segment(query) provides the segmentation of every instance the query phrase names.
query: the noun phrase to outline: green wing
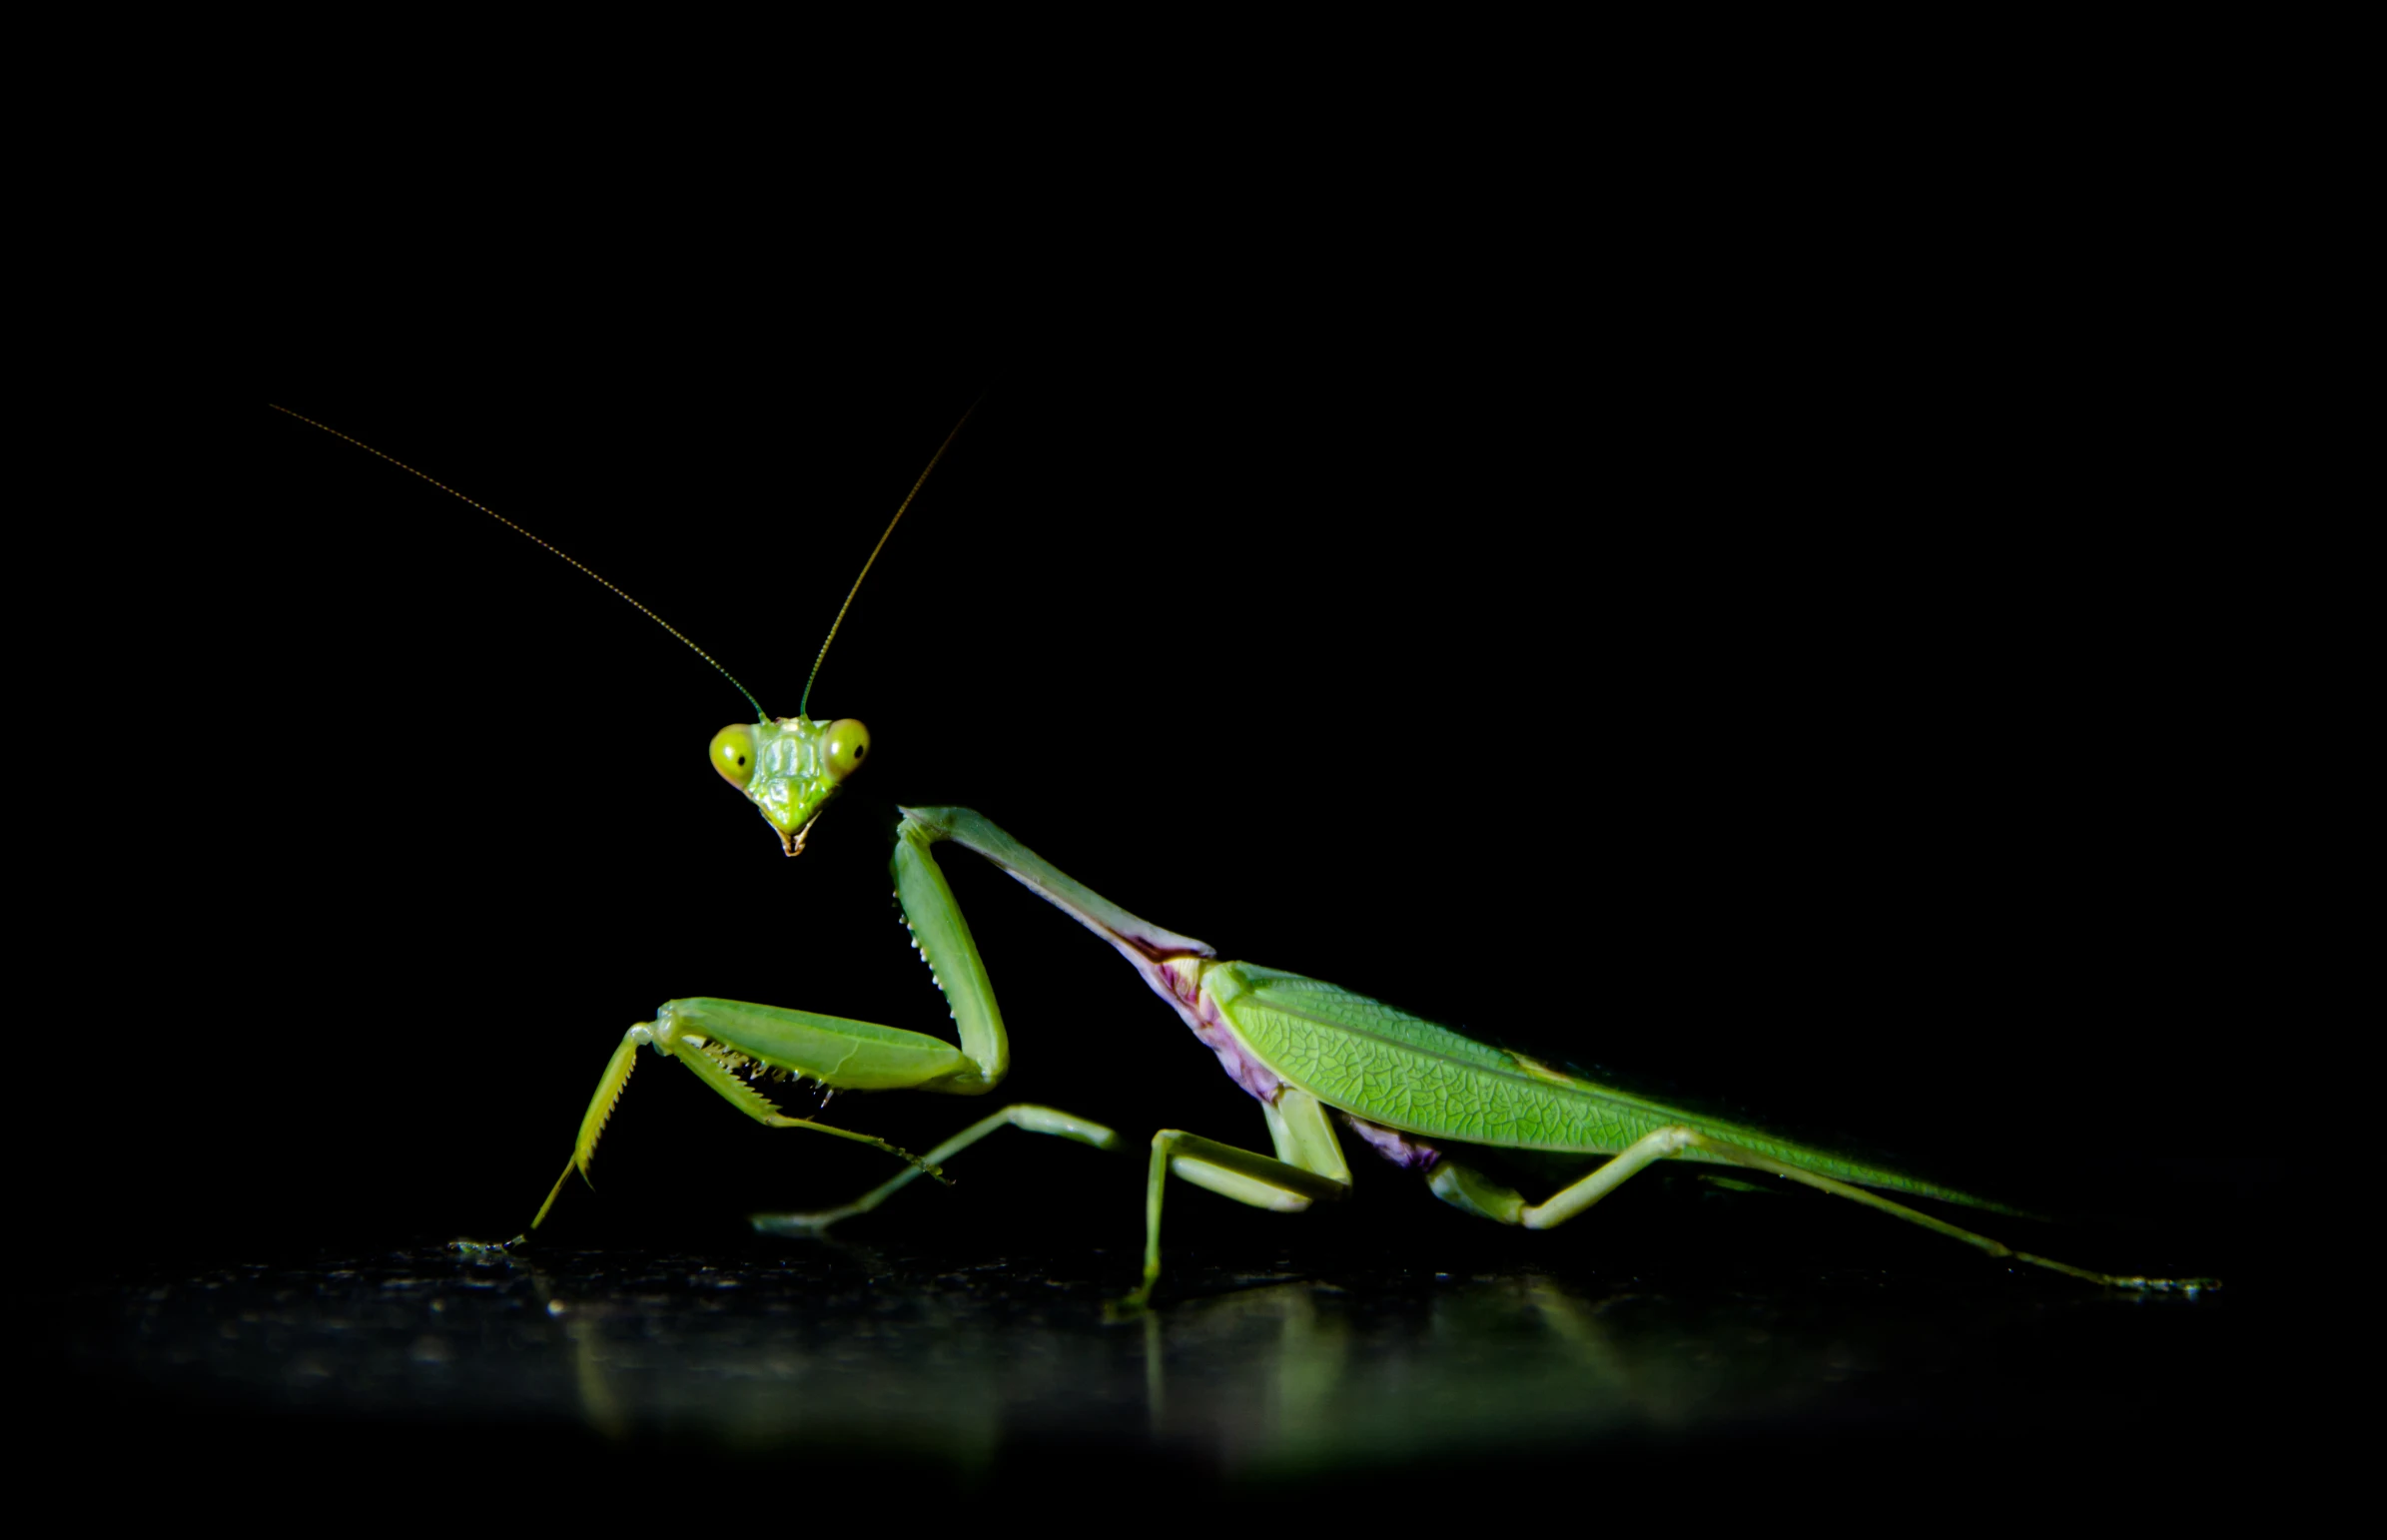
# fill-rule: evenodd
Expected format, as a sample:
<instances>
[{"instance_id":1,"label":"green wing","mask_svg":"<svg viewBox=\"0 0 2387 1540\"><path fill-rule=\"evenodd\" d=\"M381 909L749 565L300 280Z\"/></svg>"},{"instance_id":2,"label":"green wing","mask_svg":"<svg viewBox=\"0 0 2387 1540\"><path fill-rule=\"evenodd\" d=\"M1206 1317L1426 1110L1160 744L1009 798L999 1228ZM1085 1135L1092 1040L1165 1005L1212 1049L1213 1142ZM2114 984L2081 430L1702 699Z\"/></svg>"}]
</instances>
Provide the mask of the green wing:
<instances>
[{"instance_id":1,"label":"green wing","mask_svg":"<svg viewBox=\"0 0 2387 1540\"><path fill-rule=\"evenodd\" d=\"M1323 981L1245 963L1223 963L1208 968L1201 982L1249 1052L1282 1080L1358 1118L1422 1137L1500 1149L1613 1155L1657 1129L1679 1125L1842 1180L1987 1208L2001 1206L1901 1172L1581 1079ZM1680 1157L1724 1163L1721 1157L1690 1150Z\"/></svg>"}]
</instances>

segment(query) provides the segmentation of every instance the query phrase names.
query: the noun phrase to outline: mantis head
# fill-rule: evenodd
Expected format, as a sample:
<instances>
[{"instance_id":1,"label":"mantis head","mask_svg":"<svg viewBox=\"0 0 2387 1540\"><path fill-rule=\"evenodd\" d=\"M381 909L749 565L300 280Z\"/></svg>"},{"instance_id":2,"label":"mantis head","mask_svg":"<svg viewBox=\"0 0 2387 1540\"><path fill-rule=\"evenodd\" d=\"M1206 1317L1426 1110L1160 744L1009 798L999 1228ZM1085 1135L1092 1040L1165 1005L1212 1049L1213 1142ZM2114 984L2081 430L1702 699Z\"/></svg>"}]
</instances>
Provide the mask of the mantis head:
<instances>
[{"instance_id":1,"label":"mantis head","mask_svg":"<svg viewBox=\"0 0 2387 1540\"><path fill-rule=\"evenodd\" d=\"M869 754L869 731L856 719L812 720L799 716L725 726L713 739L710 752L715 769L754 803L777 832L789 857L801 854L811 823Z\"/></svg>"},{"instance_id":2,"label":"mantis head","mask_svg":"<svg viewBox=\"0 0 2387 1540\"><path fill-rule=\"evenodd\" d=\"M618 586L521 525L359 440L287 408L272 407L345 440L453 495L554 554L637 609L723 675L756 710L757 721L726 726L713 739L710 756L717 771L752 800L779 835L786 855L801 854L811 823L870 752L869 732L859 721L847 718L821 722L804 717L812 684L852 601L893 531L976 407L974 403L948 434L886 525L841 605L815 660L796 716L771 719L739 681L692 640Z\"/></svg>"},{"instance_id":3,"label":"mantis head","mask_svg":"<svg viewBox=\"0 0 2387 1540\"><path fill-rule=\"evenodd\" d=\"M920 490L975 409L975 402L949 433L881 533L832 622L809 674L797 716L771 719L757 707L758 721L724 727L713 739L710 756L717 771L751 800L780 836L786 855L800 855L812 822L869 753L869 731L857 719L813 720L803 715L822 662L876 557Z\"/></svg>"}]
</instances>

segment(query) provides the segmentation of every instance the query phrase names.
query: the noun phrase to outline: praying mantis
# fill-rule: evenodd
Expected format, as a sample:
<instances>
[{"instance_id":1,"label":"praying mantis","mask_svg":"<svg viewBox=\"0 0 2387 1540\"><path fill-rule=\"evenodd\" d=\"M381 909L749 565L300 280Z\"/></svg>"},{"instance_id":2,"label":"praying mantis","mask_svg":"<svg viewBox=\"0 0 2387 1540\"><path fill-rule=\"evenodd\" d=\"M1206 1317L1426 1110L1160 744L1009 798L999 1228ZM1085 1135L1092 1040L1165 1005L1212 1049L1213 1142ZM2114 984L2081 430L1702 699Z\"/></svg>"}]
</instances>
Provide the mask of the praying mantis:
<instances>
[{"instance_id":1,"label":"praying mantis","mask_svg":"<svg viewBox=\"0 0 2387 1540\"><path fill-rule=\"evenodd\" d=\"M977 955L927 848L945 840L975 851L1063 907L1131 960L1143 980L1262 1103L1274 1156L1185 1130L1164 1130L1153 1154L1147 1195L1145 1276L1131 1302L1147 1303L1160 1274L1160 1215L1170 1173L1258 1206L1293 1211L1338 1196L1350 1180L1339 1144L1354 1137L1423 1171L1436 1196L1465 1211L1511 1222L1550 1224L1575 1216L1649 1161L1671 1156L1801 1181L1876 1204L1844 1177L1950 1199L1953 1191L1742 1128L1618 1095L1532 1056L1517 1056L1308 979L1219 960L1203 944L1133 917L1067 877L981 814L942 804L909 809L895 841L899 859L911 861L904 910L950 995ZM704 1048L674 1056L752 1117L746 1071L794 1070L830 1087L995 1090L1004 1077L1006 1046L988 986L965 982L961 1042L940 1054L912 1034L878 1035L849 1020L723 1010L711 996L685 1000L623 1041L592 1102L565 1174L583 1170L637 1050L702 1036ZM1475 1169L1461 1148L1521 1138L1548 1153L1614 1156L1598 1174L1537 1206ZM874 1203L961 1150L934 1150L854 1204L812 1215L773 1215L762 1227L810 1231ZM749 754L837 757L835 718L771 733L766 719ZM819 816L819 840L833 837L836 779L796 797L797 812L767 818L784 850ZM1387 1062L1391 1102L1371 1071L1353 1086L1329 1072L1335 1049L1360 1042ZM1408 1110L1422 1084L1456 1076L1459 1113L1437 1122ZM1028 1122L1050 1117L1043 1131L1102 1146L1115 1140L1105 1125L1038 1108ZM845 1068L859 1044L917 1058L910 1067ZM1491 1090L1509 1098L1507 1113L1465 1110L1463 1093ZM2157 1280L2112 1277L2025 1255L2022 1259L2101 1282L2152 1286ZM1162 680L1156 709L1183 709ZM1895 1210L1946 1232L1956 1227L1902 1207ZM716 741L716 770L739 758ZM1306 1023L1285 1038L1283 1021Z\"/></svg>"}]
</instances>

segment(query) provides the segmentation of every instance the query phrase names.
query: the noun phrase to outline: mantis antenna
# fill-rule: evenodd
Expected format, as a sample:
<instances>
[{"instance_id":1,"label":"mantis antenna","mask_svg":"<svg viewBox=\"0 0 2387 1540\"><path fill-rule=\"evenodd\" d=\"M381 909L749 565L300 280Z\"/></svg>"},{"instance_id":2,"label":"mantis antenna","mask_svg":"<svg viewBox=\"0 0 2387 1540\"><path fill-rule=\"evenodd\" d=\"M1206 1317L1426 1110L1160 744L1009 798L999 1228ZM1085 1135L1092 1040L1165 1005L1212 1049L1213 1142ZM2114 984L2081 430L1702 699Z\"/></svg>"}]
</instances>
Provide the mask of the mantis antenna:
<instances>
[{"instance_id":1,"label":"mantis antenna","mask_svg":"<svg viewBox=\"0 0 2387 1540\"><path fill-rule=\"evenodd\" d=\"M388 462L484 513L558 557L638 610L723 675L753 707L759 720L769 720L753 695L728 670L678 629L602 575L518 523L402 461L348 434L288 408L269 402L270 407L348 442Z\"/></svg>"},{"instance_id":2,"label":"mantis antenna","mask_svg":"<svg viewBox=\"0 0 2387 1540\"><path fill-rule=\"evenodd\" d=\"M799 718L807 716L809 693L830 645L854 597L887 539L975 409L978 402L974 401L949 433L902 502L884 530L836 615L819 651L799 702Z\"/></svg>"},{"instance_id":3,"label":"mantis antenna","mask_svg":"<svg viewBox=\"0 0 2387 1540\"><path fill-rule=\"evenodd\" d=\"M379 448L292 409L268 401L271 408L354 445L482 512L561 559L645 615L722 675L753 706L758 722L770 719L751 692L724 667L682 632L599 573L520 524ZM816 657L799 703L799 716L803 716L808 706L810 690L840 625L881 549L978 404L974 401L949 433L892 516L839 609Z\"/></svg>"}]
</instances>

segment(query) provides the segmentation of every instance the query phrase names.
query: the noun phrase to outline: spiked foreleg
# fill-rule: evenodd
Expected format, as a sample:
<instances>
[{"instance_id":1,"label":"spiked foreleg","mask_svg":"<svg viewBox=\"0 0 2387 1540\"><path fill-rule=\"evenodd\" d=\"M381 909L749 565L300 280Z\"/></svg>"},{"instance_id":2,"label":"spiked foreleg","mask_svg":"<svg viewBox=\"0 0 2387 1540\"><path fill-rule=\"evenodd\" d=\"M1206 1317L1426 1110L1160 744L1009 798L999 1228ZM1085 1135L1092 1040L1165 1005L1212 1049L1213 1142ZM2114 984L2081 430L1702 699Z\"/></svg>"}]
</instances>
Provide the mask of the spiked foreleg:
<instances>
[{"instance_id":1,"label":"spiked foreleg","mask_svg":"<svg viewBox=\"0 0 2387 1540\"><path fill-rule=\"evenodd\" d=\"M518 1245L543 1222L565 1183L576 1169L586 1181L593 1154L634 1069L636 1050L646 1046L680 1062L733 1107L767 1127L806 1129L880 1149L913 1166L903 1179L925 1174L944 1181L943 1172L933 1163L879 1138L810 1120L790 1117L745 1081L740 1072L768 1066L749 1055L686 1031L658 1035L656 1023L630 1027L611 1056L585 1112L571 1157L525 1231L493 1248L469 1241L456 1242L460 1248L483 1251ZM671 1021L670 1007L666 1006L663 1021Z\"/></svg>"}]
</instances>

